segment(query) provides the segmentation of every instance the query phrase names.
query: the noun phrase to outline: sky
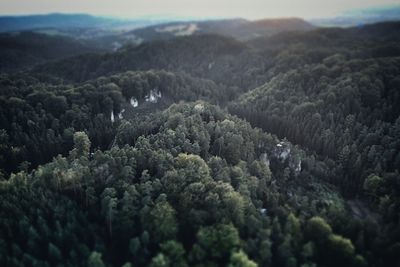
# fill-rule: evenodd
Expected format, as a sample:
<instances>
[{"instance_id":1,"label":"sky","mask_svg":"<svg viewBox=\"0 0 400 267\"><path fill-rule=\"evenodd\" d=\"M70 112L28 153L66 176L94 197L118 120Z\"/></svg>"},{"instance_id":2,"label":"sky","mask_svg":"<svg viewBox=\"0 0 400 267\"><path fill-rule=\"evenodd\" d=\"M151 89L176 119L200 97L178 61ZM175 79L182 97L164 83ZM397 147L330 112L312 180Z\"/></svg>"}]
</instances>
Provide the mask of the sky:
<instances>
[{"instance_id":1,"label":"sky","mask_svg":"<svg viewBox=\"0 0 400 267\"><path fill-rule=\"evenodd\" d=\"M314 18L329 17L337 15L345 11L355 9L400 4L400 0L0 0L0 14L5 15L39 14L54 13L87 13L95 15L103 15L107 16L131 18L153 15L158 16L175 16L205 18L210 17L241 17L251 19L255 19L271 17L291 17Z\"/></svg>"}]
</instances>

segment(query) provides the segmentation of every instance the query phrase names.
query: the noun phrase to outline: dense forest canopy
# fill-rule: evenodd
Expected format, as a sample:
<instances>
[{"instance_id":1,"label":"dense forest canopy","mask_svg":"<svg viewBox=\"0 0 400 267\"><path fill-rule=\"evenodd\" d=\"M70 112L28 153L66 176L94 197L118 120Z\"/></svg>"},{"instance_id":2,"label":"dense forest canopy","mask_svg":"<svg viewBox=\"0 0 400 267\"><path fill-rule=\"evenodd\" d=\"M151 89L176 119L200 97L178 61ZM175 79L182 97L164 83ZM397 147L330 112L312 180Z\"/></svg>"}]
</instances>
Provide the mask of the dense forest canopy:
<instances>
[{"instance_id":1,"label":"dense forest canopy","mask_svg":"<svg viewBox=\"0 0 400 267\"><path fill-rule=\"evenodd\" d=\"M214 266L245 267L268 266L301 267L324 266L398 266L400 249L400 22L387 22L351 28L316 28L311 25L296 25L296 19L252 22L237 20L204 22L198 33L186 36L154 35L160 27L177 27L174 23L142 28L152 37L140 44L133 42L111 53L85 40L27 32L0 35L0 115L0 266ZM275 23L279 31L262 28Z\"/></svg>"}]
</instances>

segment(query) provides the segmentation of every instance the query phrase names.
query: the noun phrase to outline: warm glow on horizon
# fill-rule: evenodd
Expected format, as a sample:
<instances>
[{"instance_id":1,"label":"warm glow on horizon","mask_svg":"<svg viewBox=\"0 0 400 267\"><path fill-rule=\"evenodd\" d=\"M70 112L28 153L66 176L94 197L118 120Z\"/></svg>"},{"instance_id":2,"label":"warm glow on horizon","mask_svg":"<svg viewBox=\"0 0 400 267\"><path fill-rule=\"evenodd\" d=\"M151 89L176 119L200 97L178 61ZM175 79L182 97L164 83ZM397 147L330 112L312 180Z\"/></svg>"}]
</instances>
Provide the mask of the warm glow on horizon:
<instances>
[{"instance_id":1,"label":"warm glow on horizon","mask_svg":"<svg viewBox=\"0 0 400 267\"><path fill-rule=\"evenodd\" d=\"M0 0L0 14L5 15L40 14L56 12L65 13L87 13L95 15L102 15L131 18L136 17L153 15L154 16L179 16L203 18L208 17L241 17L250 19L254 19L270 17L294 17L313 18L335 16L347 10L380 6L399 4L399 0L326 0L281 0L277 1L273 0L181 0L67 0Z\"/></svg>"}]
</instances>

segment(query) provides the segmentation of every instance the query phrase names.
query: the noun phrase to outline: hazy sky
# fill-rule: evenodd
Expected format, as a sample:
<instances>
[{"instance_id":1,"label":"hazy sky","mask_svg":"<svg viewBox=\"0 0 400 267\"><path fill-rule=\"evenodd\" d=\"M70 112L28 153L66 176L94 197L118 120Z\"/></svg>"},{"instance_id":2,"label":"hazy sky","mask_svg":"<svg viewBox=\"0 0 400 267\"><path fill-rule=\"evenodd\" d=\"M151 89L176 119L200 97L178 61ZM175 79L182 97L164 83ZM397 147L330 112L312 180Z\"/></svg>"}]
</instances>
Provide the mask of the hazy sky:
<instances>
[{"instance_id":1,"label":"hazy sky","mask_svg":"<svg viewBox=\"0 0 400 267\"><path fill-rule=\"evenodd\" d=\"M182 16L205 17L243 17L252 19L270 17L286 17L293 16L309 18L332 16L349 9L364 8L374 6L381 6L393 4L399 4L400 0L0 0L0 14L40 14L53 12L74 13L88 13L98 15L105 15L127 17L133 17L149 15L167 15Z\"/></svg>"}]
</instances>

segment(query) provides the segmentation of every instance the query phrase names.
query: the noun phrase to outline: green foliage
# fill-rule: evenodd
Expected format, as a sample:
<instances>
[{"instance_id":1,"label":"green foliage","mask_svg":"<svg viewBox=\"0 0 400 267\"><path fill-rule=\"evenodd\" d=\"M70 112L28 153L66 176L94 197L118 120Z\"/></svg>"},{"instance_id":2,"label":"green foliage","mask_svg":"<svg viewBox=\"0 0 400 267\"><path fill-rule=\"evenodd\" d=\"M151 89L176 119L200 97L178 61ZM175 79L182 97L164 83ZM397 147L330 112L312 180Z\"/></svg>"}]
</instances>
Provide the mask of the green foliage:
<instances>
[{"instance_id":1,"label":"green foliage","mask_svg":"<svg viewBox=\"0 0 400 267\"><path fill-rule=\"evenodd\" d=\"M75 157L86 157L89 155L90 149L90 141L87 135L83 132L76 132L73 137L74 145L74 150L71 152L73 153Z\"/></svg>"},{"instance_id":2,"label":"green foliage","mask_svg":"<svg viewBox=\"0 0 400 267\"><path fill-rule=\"evenodd\" d=\"M197 234L197 242L194 246L191 253L193 261L201 262L214 261L221 263L226 262L229 258L230 254L232 253L240 247L240 239L236 228L231 225L219 224L219 225L201 228Z\"/></svg>"},{"instance_id":3,"label":"green foliage","mask_svg":"<svg viewBox=\"0 0 400 267\"><path fill-rule=\"evenodd\" d=\"M94 252L91 253L88 259L87 264L88 267L105 267L105 266L102 260L102 256L101 253L99 253L94 251Z\"/></svg>"},{"instance_id":4,"label":"green foliage","mask_svg":"<svg viewBox=\"0 0 400 267\"><path fill-rule=\"evenodd\" d=\"M338 263L342 262L346 263L346 260L351 258L354 257L355 248L350 240L334 234L329 236L329 241L328 249L329 249L328 253L332 255L332 259L334 259L334 261Z\"/></svg>"},{"instance_id":5,"label":"green foliage","mask_svg":"<svg viewBox=\"0 0 400 267\"><path fill-rule=\"evenodd\" d=\"M232 267L257 267L258 265L254 262L248 259L248 257L243 251L239 251L239 252L232 253L232 254L229 265L227 266Z\"/></svg>"},{"instance_id":6,"label":"green foliage","mask_svg":"<svg viewBox=\"0 0 400 267\"><path fill-rule=\"evenodd\" d=\"M161 253L160 253L151 260L150 267L165 267L170 266L167 260L163 254Z\"/></svg>"},{"instance_id":7,"label":"green foliage","mask_svg":"<svg viewBox=\"0 0 400 267\"><path fill-rule=\"evenodd\" d=\"M106 219L109 230L109 233L111 237L112 235L112 224L116 212L117 204L116 192L114 188L105 188L102 194L101 195L101 210L103 214L103 215Z\"/></svg>"},{"instance_id":8,"label":"green foliage","mask_svg":"<svg viewBox=\"0 0 400 267\"><path fill-rule=\"evenodd\" d=\"M332 230L329 224L327 224L323 218L319 217L312 217L307 223L306 230L306 234L309 238L317 243L320 243L325 242L328 237L332 234Z\"/></svg>"},{"instance_id":9,"label":"green foliage","mask_svg":"<svg viewBox=\"0 0 400 267\"><path fill-rule=\"evenodd\" d=\"M363 185L363 189L368 193L373 195L374 196L378 196L382 187L383 187L384 180L380 177L378 175L370 174L365 180Z\"/></svg>"},{"instance_id":10,"label":"green foliage","mask_svg":"<svg viewBox=\"0 0 400 267\"><path fill-rule=\"evenodd\" d=\"M170 240L174 239L177 231L177 225L175 217L175 211L168 202L164 199L157 201L155 207L150 211L149 218L145 217L145 219L142 223L144 225L149 224L149 232L154 236L154 240L159 243L163 241Z\"/></svg>"},{"instance_id":11,"label":"green foliage","mask_svg":"<svg viewBox=\"0 0 400 267\"><path fill-rule=\"evenodd\" d=\"M171 266L184 267L188 266L185 257L185 250L183 246L179 243L173 240L170 240L160 245L162 253L168 257L169 262Z\"/></svg>"}]
</instances>

